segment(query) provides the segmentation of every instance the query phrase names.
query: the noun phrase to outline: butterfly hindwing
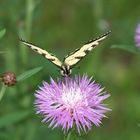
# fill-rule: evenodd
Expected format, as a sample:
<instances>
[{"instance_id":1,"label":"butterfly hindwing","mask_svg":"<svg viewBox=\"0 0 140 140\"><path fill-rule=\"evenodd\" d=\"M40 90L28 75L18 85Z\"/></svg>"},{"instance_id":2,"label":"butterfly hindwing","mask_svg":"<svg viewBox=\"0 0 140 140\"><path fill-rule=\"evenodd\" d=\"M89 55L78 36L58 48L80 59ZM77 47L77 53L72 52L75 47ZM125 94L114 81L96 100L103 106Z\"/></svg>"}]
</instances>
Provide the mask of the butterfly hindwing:
<instances>
[{"instance_id":1,"label":"butterfly hindwing","mask_svg":"<svg viewBox=\"0 0 140 140\"><path fill-rule=\"evenodd\" d=\"M103 40L110 34L110 31L108 32L107 33L92 40L91 40L84 45L79 49L78 48L75 52L74 50L74 53L71 53L65 57L64 62L66 64L70 66L71 67L78 63L82 58L88 54L88 52L89 52L94 48Z\"/></svg>"},{"instance_id":2,"label":"butterfly hindwing","mask_svg":"<svg viewBox=\"0 0 140 140\"><path fill-rule=\"evenodd\" d=\"M38 47L25 41L21 39L19 40L22 42L34 51L40 54L46 58L51 62L60 68L61 68L62 64L60 60L56 57L53 55L49 53L45 50Z\"/></svg>"}]
</instances>

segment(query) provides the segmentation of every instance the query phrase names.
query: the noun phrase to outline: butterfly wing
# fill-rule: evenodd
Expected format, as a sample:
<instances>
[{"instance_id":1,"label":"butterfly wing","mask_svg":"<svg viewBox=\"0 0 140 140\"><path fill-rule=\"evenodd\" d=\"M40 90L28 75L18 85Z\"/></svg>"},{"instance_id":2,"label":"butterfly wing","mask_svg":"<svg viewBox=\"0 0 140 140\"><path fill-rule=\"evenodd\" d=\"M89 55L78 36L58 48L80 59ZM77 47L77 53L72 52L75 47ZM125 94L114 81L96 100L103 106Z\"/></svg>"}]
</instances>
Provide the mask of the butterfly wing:
<instances>
[{"instance_id":1,"label":"butterfly wing","mask_svg":"<svg viewBox=\"0 0 140 140\"><path fill-rule=\"evenodd\" d=\"M61 68L62 64L60 60L56 57L53 55L49 53L45 50L38 47L25 41L21 39L19 40L26 45L34 51L40 54L46 58L51 62L57 66L57 67Z\"/></svg>"},{"instance_id":2,"label":"butterfly wing","mask_svg":"<svg viewBox=\"0 0 140 140\"><path fill-rule=\"evenodd\" d=\"M82 48L77 49L73 52L66 56L64 60L64 63L70 66L71 67L78 63L82 58L88 54L88 52L89 52L94 48L103 40L112 32L110 31L106 33L101 36L98 37L92 40L91 40L81 47Z\"/></svg>"}]
</instances>

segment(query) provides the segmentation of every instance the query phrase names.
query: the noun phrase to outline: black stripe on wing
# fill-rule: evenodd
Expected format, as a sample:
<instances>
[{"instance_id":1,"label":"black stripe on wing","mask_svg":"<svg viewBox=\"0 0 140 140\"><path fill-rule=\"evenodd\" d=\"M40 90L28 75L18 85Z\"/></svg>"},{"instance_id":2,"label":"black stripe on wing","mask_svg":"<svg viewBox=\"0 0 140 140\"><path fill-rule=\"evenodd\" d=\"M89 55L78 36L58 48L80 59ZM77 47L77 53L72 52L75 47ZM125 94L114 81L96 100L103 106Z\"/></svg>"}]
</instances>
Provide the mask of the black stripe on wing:
<instances>
[{"instance_id":1,"label":"black stripe on wing","mask_svg":"<svg viewBox=\"0 0 140 140\"><path fill-rule=\"evenodd\" d=\"M22 39L19 40L26 45L34 51L40 54L54 64L60 68L61 68L62 64L60 60L54 55L50 53L43 49L39 48L39 47L28 42Z\"/></svg>"},{"instance_id":2,"label":"black stripe on wing","mask_svg":"<svg viewBox=\"0 0 140 140\"><path fill-rule=\"evenodd\" d=\"M105 36L108 36L111 32L111 30L107 32L106 33L95 38L90 40L83 45L85 45L93 42Z\"/></svg>"},{"instance_id":3,"label":"black stripe on wing","mask_svg":"<svg viewBox=\"0 0 140 140\"><path fill-rule=\"evenodd\" d=\"M77 49L76 50L65 57L64 62L65 63L69 65L71 67L78 63L81 59L87 55L88 53L89 52L98 45L99 45L99 43L107 37L110 33L110 31L94 39L89 41L82 46L81 48Z\"/></svg>"}]
</instances>

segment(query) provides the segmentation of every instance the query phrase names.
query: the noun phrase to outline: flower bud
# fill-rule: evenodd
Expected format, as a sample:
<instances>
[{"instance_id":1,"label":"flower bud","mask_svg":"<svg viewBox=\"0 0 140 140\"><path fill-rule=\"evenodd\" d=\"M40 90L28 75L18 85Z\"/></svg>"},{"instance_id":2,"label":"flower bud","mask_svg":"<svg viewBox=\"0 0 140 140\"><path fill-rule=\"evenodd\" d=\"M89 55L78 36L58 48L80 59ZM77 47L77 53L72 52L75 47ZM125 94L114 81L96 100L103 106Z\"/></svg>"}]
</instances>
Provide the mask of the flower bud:
<instances>
[{"instance_id":1,"label":"flower bud","mask_svg":"<svg viewBox=\"0 0 140 140\"><path fill-rule=\"evenodd\" d=\"M16 83L16 75L14 73L10 72L7 72L3 74L0 76L1 81L6 85L9 86L14 86Z\"/></svg>"}]
</instances>

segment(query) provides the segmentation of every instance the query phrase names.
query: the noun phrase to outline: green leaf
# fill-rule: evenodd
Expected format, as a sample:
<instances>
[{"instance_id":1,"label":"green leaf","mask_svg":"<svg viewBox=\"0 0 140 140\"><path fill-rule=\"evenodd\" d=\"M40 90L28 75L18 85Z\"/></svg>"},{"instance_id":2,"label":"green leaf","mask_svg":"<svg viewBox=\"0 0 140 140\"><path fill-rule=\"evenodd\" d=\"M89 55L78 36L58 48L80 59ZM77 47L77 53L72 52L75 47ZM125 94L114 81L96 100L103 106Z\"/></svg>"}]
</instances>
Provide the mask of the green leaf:
<instances>
[{"instance_id":1,"label":"green leaf","mask_svg":"<svg viewBox=\"0 0 140 140\"><path fill-rule=\"evenodd\" d=\"M5 35L6 31L6 29L2 29L1 31L0 29L0 38L1 38Z\"/></svg>"},{"instance_id":2,"label":"green leaf","mask_svg":"<svg viewBox=\"0 0 140 140\"><path fill-rule=\"evenodd\" d=\"M28 117L31 113L30 111L18 111L13 113L7 114L5 115L0 117L0 128L6 126L16 123L23 120L24 119Z\"/></svg>"},{"instance_id":3,"label":"green leaf","mask_svg":"<svg viewBox=\"0 0 140 140\"><path fill-rule=\"evenodd\" d=\"M140 52L140 51L136 46L122 45L112 45L111 48L117 48L122 49L128 51L132 53L139 54Z\"/></svg>"},{"instance_id":4,"label":"green leaf","mask_svg":"<svg viewBox=\"0 0 140 140\"><path fill-rule=\"evenodd\" d=\"M25 72L17 77L17 81L21 81L26 79L30 77L40 71L43 67L39 67L32 69Z\"/></svg>"}]
</instances>

